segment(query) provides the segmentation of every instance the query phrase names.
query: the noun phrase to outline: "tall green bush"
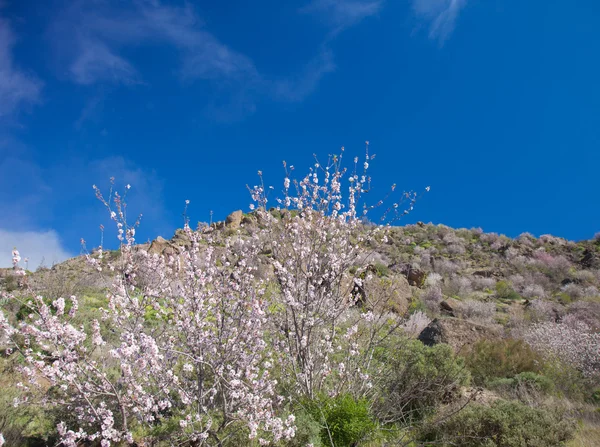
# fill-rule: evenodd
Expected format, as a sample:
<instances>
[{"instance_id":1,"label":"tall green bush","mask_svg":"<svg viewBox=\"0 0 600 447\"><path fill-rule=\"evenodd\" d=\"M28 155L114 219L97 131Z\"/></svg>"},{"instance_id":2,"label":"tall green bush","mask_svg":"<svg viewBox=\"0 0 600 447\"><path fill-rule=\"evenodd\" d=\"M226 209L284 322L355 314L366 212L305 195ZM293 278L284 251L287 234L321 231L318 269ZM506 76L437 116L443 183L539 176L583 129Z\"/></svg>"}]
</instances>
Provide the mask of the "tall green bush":
<instances>
[{"instance_id":1,"label":"tall green bush","mask_svg":"<svg viewBox=\"0 0 600 447\"><path fill-rule=\"evenodd\" d=\"M360 442L365 440L376 432L377 425L370 412L369 403L367 399L355 399L349 394L343 394L332 398L322 395L305 403L306 412L321 426L320 435L322 445L329 447L354 447Z\"/></svg>"},{"instance_id":2,"label":"tall green bush","mask_svg":"<svg viewBox=\"0 0 600 447\"><path fill-rule=\"evenodd\" d=\"M431 347L426 346L417 340L398 340L387 348L378 352L378 360L383 366L379 373L378 388L378 397L375 403L375 413L382 422L406 424L412 423L433 412L440 404L450 402L457 398L461 387L468 384L470 379L469 374L464 365L462 358L455 356L450 346L442 344Z\"/></svg>"},{"instance_id":3,"label":"tall green bush","mask_svg":"<svg viewBox=\"0 0 600 447\"><path fill-rule=\"evenodd\" d=\"M482 340L476 343L469 351L465 353L465 362L473 377L474 381L477 385L484 385L491 380L501 378L511 378L523 372L539 372L543 363L541 358L533 351L529 345L522 340L510 339L498 341L492 340Z\"/></svg>"}]
</instances>

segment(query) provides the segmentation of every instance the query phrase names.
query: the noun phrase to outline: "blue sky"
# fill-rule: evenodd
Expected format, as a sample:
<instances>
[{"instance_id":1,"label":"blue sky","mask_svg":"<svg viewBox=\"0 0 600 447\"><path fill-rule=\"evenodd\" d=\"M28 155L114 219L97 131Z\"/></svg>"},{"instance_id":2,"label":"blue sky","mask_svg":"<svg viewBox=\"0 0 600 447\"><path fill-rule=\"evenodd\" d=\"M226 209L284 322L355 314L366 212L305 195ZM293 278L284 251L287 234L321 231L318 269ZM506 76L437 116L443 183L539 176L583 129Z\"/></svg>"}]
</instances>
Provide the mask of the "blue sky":
<instances>
[{"instance_id":1,"label":"blue sky","mask_svg":"<svg viewBox=\"0 0 600 447\"><path fill-rule=\"evenodd\" d=\"M597 1L405 0L341 0L189 2L149 0L0 0L0 265L9 265L10 249L16 244L35 267L43 256L47 264L78 253L81 236L92 246L99 244L99 223L107 224L107 215L93 196L92 183L106 191L112 175L120 186L131 183L129 213L144 213L138 240L171 235L182 223L183 202L189 198L191 222L221 219L236 208L247 210L250 200L245 184L256 184L256 171L262 169L268 183L279 187L283 178L282 159L300 171L311 163L313 152L323 158L345 146L347 155L363 155L365 139L378 158L372 163L373 197L384 194L393 182L404 190L432 187L406 222L421 220L458 227L474 227L514 236L526 231L537 235L549 233L575 240L589 238L599 231L598 180L600 129L600 30L597 25L600 9ZM114 243L114 232L107 230L109 245Z\"/></svg>"}]
</instances>

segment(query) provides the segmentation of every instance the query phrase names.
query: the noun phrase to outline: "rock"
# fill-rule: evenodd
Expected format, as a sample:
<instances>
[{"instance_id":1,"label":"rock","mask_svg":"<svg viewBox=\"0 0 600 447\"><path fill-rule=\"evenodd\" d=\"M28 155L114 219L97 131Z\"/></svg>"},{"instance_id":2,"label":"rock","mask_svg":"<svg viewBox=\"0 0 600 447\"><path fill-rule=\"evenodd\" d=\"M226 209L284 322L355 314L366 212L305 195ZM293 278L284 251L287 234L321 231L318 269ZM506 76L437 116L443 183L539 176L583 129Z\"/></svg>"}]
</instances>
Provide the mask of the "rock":
<instances>
[{"instance_id":1,"label":"rock","mask_svg":"<svg viewBox=\"0 0 600 447\"><path fill-rule=\"evenodd\" d=\"M418 287L422 287L427 277L427 272L414 268L409 264L392 264L388 266L393 271L401 273L407 278L409 285Z\"/></svg>"},{"instance_id":2,"label":"rock","mask_svg":"<svg viewBox=\"0 0 600 447\"><path fill-rule=\"evenodd\" d=\"M257 219L254 215L250 214L251 215L244 215L242 219L242 223L246 226L253 226L257 224Z\"/></svg>"},{"instance_id":3,"label":"rock","mask_svg":"<svg viewBox=\"0 0 600 447\"><path fill-rule=\"evenodd\" d=\"M562 286L565 286L574 282L574 280L569 278L566 278L562 280L561 283Z\"/></svg>"},{"instance_id":4,"label":"rock","mask_svg":"<svg viewBox=\"0 0 600 447\"><path fill-rule=\"evenodd\" d=\"M418 339L424 344L428 346L433 346L437 344L446 342L443 332L443 328L439 323L439 319L435 319L419 334Z\"/></svg>"},{"instance_id":5,"label":"rock","mask_svg":"<svg viewBox=\"0 0 600 447\"><path fill-rule=\"evenodd\" d=\"M592 268L596 266L598 262L597 261L595 254L588 248L586 248L583 254L583 256L579 262L580 266L584 268Z\"/></svg>"},{"instance_id":6,"label":"rock","mask_svg":"<svg viewBox=\"0 0 600 447\"><path fill-rule=\"evenodd\" d=\"M179 246L185 246L183 247L191 246L191 242L190 238L184 229L177 229L170 243Z\"/></svg>"},{"instance_id":7,"label":"rock","mask_svg":"<svg viewBox=\"0 0 600 447\"><path fill-rule=\"evenodd\" d=\"M477 270L472 273L473 276L477 276L485 278L491 278L499 276L497 273L491 270Z\"/></svg>"},{"instance_id":8,"label":"rock","mask_svg":"<svg viewBox=\"0 0 600 447\"><path fill-rule=\"evenodd\" d=\"M234 230L239 228L241 224L243 216L243 212L241 210L237 210L232 213L226 217L225 225L229 228Z\"/></svg>"},{"instance_id":9,"label":"rock","mask_svg":"<svg viewBox=\"0 0 600 447\"><path fill-rule=\"evenodd\" d=\"M169 255L175 250L170 246L170 242L159 235L150 245L149 250L148 248L148 253L153 254L165 254Z\"/></svg>"},{"instance_id":10,"label":"rock","mask_svg":"<svg viewBox=\"0 0 600 447\"><path fill-rule=\"evenodd\" d=\"M429 347L440 343L444 343L448 344L457 352L470 346L482 339L500 339L502 335L501 331L497 328L492 326L485 326L470 321L449 317L450 318L435 319L422 331L418 338L422 342Z\"/></svg>"},{"instance_id":11,"label":"rock","mask_svg":"<svg viewBox=\"0 0 600 447\"><path fill-rule=\"evenodd\" d=\"M356 304L372 309L381 309L403 315L407 312L413 293L411 288L406 279L402 276L385 277L381 278L373 274L369 279L359 281L360 285L354 283L353 298Z\"/></svg>"},{"instance_id":12,"label":"rock","mask_svg":"<svg viewBox=\"0 0 600 447\"><path fill-rule=\"evenodd\" d=\"M418 269L410 268L406 275L408 282L411 286L422 287L424 284L427 277L427 273L423 271Z\"/></svg>"},{"instance_id":13,"label":"rock","mask_svg":"<svg viewBox=\"0 0 600 447\"><path fill-rule=\"evenodd\" d=\"M440 302L440 308L441 312L449 316L455 317L455 309L446 301L444 300Z\"/></svg>"}]
</instances>

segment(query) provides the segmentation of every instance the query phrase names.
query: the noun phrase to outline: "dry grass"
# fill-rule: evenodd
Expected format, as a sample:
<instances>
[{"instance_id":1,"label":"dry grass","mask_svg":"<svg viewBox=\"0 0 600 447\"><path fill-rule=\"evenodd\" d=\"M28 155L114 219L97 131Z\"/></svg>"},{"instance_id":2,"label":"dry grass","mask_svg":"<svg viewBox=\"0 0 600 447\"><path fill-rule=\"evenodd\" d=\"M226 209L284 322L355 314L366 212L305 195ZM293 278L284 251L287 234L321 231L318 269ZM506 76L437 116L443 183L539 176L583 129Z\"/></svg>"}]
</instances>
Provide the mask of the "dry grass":
<instances>
[{"instance_id":1,"label":"dry grass","mask_svg":"<svg viewBox=\"0 0 600 447\"><path fill-rule=\"evenodd\" d=\"M590 423L588 422L579 424L578 428L575 435L575 438L567 444L567 447L600 447L600 424L596 423Z\"/></svg>"}]
</instances>

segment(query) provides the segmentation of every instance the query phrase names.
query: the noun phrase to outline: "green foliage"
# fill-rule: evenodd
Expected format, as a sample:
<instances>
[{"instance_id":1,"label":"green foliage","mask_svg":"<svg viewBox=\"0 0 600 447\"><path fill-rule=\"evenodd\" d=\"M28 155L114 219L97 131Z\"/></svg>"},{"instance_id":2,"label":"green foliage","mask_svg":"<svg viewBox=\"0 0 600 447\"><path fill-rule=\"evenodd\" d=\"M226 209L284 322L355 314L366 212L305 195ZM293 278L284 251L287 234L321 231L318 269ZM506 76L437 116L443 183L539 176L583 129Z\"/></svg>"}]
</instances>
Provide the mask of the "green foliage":
<instances>
[{"instance_id":1,"label":"green foliage","mask_svg":"<svg viewBox=\"0 0 600 447\"><path fill-rule=\"evenodd\" d=\"M305 404L307 412L320 426L320 438L323 446L340 447L353 447L376 432L377 425L369 410L369 402L365 399L355 399L348 393L332 398L322 395Z\"/></svg>"},{"instance_id":2,"label":"green foliage","mask_svg":"<svg viewBox=\"0 0 600 447\"><path fill-rule=\"evenodd\" d=\"M501 299L512 300L518 300L522 298L517 292L515 292L511 285L507 282L503 280L497 282L495 287L497 296Z\"/></svg>"},{"instance_id":3,"label":"green foliage","mask_svg":"<svg viewBox=\"0 0 600 447\"><path fill-rule=\"evenodd\" d=\"M294 413L296 418L295 421L296 429L295 436L291 440L283 441L281 443L282 447L305 447L311 444L315 447L322 447L324 446L321 440L321 436L322 426L306 411L302 409ZM325 445L330 445L329 441Z\"/></svg>"},{"instance_id":4,"label":"green foliage","mask_svg":"<svg viewBox=\"0 0 600 447\"><path fill-rule=\"evenodd\" d=\"M566 364L557 360L548 359L543 365L542 374L550 379L554 385L555 392L562 397L566 397L572 400L579 401L585 401L591 395L593 388L589 381L583 376L581 372Z\"/></svg>"},{"instance_id":5,"label":"green foliage","mask_svg":"<svg viewBox=\"0 0 600 447\"><path fill-rule=\"evenodd\" d=\"M409 304L409 306L407 310L407 315L409 315L419 311L420 311L424 313L430 312L426 305L423 301L413 296Z\"/></svg>"},{"instance_id":6,"label":"green foliage","mask_svg":"<svg viewBox=\"0 0 600 447\"><path fill-rule=\"evenodd\" d=\"M600 404L600 388L597 388L593 390L593 391L590 398L590 401L595 404Z\"/></svg>"},{"instance_id":7,"label":"green foliage","mask_svg":"<svg viewBox=\"0 0 600 447\"><path fill-rule=\"evenodd\" d=\"M3 285L3 287L7 292L11 292L16 290L17 288L18 290L18 281L16 276L12 275L9 275L4 278Z\"/></svg>"},{"instance_id":8,"label":"green foliage","mask_svg":"<svg viewBox=\"0 0 600 447\"><path fill-rule=\"evenodd\" d=\"M460 387L469 384L469 374L464 365L462 358L455 356L450 346L441 344L430 347L426 346L417 340L395 340L390 346L377 352L376 358L382 365L382 370L378 379L379 384L378 397L375 403L375 414L382 420L403 423L411 423L418 420L431 413L441 404L451 402L458 396Z\"/></svg>"},{"instance_id":9,"label":"green foliage","mask_svg":"<svg viewBox=\"0 0 600 447\"><path fill-rule=\"evenodd\" d=\"M388 276L390 272L388 267L385 264L381 263L375 263L374 268L377 275L377 276L381 277Z\"/></svg>"},{"instance_id":10,"label":"green foliage","mask_svg":"<svg viewBox=\"0 0 600 447\"><path fill-rule=\"evenodd\" d=\"M0 431L3 435L8 445L17 445L25 447L48 445L54 445L55 421L41 406L23 405L14 408L13 400L22 394L15 384L22 379L15 369L15 363L12 359L0 358L0 393Z\"/></svg>"},{"instance_id":11,"label":"green foliage","mask_svg":"<svg viewBox=\"0 0 600 447\"><path fill-rule=\"evenodd\" d=\"M548 377L532 372L527 371L518 374L513 377L507 378L501 378L488 381L487 386L492 389L496 389L502 391L511 391L519 393L538 392L546 394L552 393L554 389L554 383Z\"/></svg>"},{"instance_id":12,"label":"green foliage","mask_svg":"<svg viewBox=\"0 0 600 447\"><path fill-rule=\"evenodd\" d=\"M482 340L476 343L469 352L465 353L465 362L471 373L476 384L480 385L484 385L490 380L500 378L512 378L521 373L528 372L539 372L542 364L541 358L523 340L507 339L502 341Z\"/></svg>"},{"instance_id":13,"label":"green foliage","mask_svg":"<svg viewBox=\"0 0 600 447\"><path fill-rule=\"evenodd\" d=\"M443 445L449 445L463 447L553 447L563 446L573 437L575 426L573 422L564 418L564 415L553 410L540 408L532 408L517 401L506 401L501 400L494 402L491 406L479 405L473 405L468 407L454 416L438 424L432 424L420 435L423 441L433 442Z\"/></svg>"},{"instance_id":14,"label":"green foliage","mask_svg":"<svg viewBox=\"0 0 600 447\"><path fill-rule=\"evenodd\" d=\"M556 294L556 297L561 304L566 305L571 304L573 301L572 297L568 294L563 292Z\"/></svg>"}]
</instances>

